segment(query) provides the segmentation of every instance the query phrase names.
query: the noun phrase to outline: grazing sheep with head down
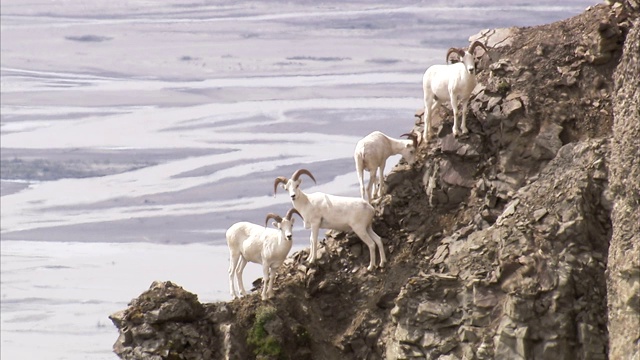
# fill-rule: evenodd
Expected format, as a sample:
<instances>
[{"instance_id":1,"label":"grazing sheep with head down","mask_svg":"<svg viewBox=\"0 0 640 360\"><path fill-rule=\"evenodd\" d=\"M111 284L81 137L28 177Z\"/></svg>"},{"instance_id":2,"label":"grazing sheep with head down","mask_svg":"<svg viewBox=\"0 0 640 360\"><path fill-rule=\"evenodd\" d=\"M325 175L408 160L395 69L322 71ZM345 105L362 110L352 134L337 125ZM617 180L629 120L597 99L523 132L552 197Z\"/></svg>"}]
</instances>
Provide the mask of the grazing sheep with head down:
<instances>
[{"instance_id":1,"label":"grazing sheep with head down","mask_svg":"<svg viewBox=\"0 0 640 360\"><path fill-rule=\"evenodd\" d=\"M423 78L424 106L424 130L423 139L428 139L431 123L431 116L437 104L449 101L452 107L454 120L453 129L454 136L458 136L458 122L457 109L460 102L462 102L462 122L461 129L463 134L469 133L466 124L466 116L468 103L471 93L476 85L476 75L475 52L477 47L481 47L486 52L488 52L485 46L479 41L474 41L469 47L468 51L457 48L450 48L447 53L446 58L448 63L450 54L457 53L460 57L460 61L452 64L442 65L432 65L425 72Z\"/></svg>"},{"instance_id":2,"label":"grazing sheep with head down","mask_svg":"<svg viewBox=\"0 0 640 360\"><path fill-rule=\"evenodd\" d=\"M395 139L390 137L379 131L374 131L359 141L356 145L354 153L355 164L360 186L361 197L366 200L365 194L364 177L364 169L370 173L370 177L366 192L369 201L381 196L384 192L384 169L388 158L393 155L401 154L410 166L415 160L415 152L417 148L417 137L415 133L404 134L400 136L407 136L410 140ZM375 189L372 195L372 188L375 183Z\"/></svg>"},{"instance_id":3,"label":"grazing sheep with head down","mask_svg":"<svg viewBox=\"0 0 640 360\"><path fill-rule=\"evenodd\" d=\"M307 169L299 169L293 173L290 179L283 177L276 178L274 184L274 197L277 190L278 184L282 184L283 188L288 191L294 208L298 210L304 220L305 228L311 229L310 243L311 247L307 260L311 263L315 263L319 228L331 229L339 231L353 231L368 246L370 255L370 263L366 270L371 271L376 267L376 256L375 249L377 245L380 256L380 267L385 267L386 257L381 239L371 228L375 213L374 208L365 200L358 197L347 197L331 195L319 192L307 194L300 189L301 180L300 176L304 174L310 177L315 182L313 175Z\"/></svg>"},{"instance_id":4,"label":"grazing sheep with head down","mask_svg":"<svg viewBox=\"0 0 640 360\"><path fill-rule=\"evenodd\" d=\"M238 297L234 281L235 277L241 295L246 295L242 279L243 270L248 262L262 264L263 270L263 277L262 300L273 297L273 284L278 267L282 265L292 246L292 233L293 223L292 214L302 215L296 210L291 208L283 218L273 213L267 214L264 226L246 222L239 222L232 225L226 232L226 237L230 252L230 260L229 275L230 291L233 298ZM269 219L274 219L273 225L276 229L265 228Z\"/></svg>"}]
</instances>

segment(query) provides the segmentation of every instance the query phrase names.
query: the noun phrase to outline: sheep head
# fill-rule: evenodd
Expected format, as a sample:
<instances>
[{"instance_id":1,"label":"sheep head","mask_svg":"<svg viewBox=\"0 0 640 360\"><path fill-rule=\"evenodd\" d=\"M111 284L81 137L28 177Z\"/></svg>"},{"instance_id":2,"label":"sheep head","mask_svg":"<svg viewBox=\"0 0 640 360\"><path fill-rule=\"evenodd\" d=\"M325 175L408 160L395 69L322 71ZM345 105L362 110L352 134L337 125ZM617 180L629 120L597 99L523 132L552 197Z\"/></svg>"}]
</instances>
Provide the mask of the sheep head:
<instances>
[{"instance_id":1,"label":"sheep head","mask_svg":"<svg viewBox=\"0 0 640 360\"><path fill-rule=\"evenodd\" d=\"M399 136L404 137L405 137L408 139L412 140L413 147L416 149L417 149L419 143L417 134L413 132L409 133L405 133Z\"/></svg>"},{"instance_id":2,"label":"sheep head","mask_svg":"<svg viewBox=\"0 0 640 360\"><path fill-rule=\"evenodd\" d=\"M282 184L283 188L288 191L290 195L292 200L295 200L300 185L302 181L300 178L301 175L308 175L316 184L316 180L310 171L306 169L297 169L292 175L290 179L288 179L285 177L276 177L274 184L274 197L277 190L278 184Z\"/></svg>"},{"instance_id":3,"label":"sheep head","mask_svg":"<svg viewBox=\"0 0 640 360\"><path fill-rule=\"evenodd\" d=\"M288 182L290 180L285 177L280 176L276 178L274 184L274 198L277 191L278 185L282 183L284 188Z\"/></svg>"},{"instance_id":4,"label":"sheep head","mask_svg":"<svg viewBox=\"0 0 640 360\"><path fill-rule=\"evenodd\" d=\"M276 220L271 224L281 232L283 237L287 240L291 241L293 237L293 221L291 218L292 214L290 209L283 219L280 215L272 213L268 213L264 221L264 225L266 226L270 219Z\"/></svg>"},{"instance_id":5,"label":"sheep head","mask_svg":"<svg viewBox=\"0 0 640 360\"><path fill-rule=\"evenodd\" d=\"M278 215L274 213L268 213L266 216L265 223L265 227L267 226L269 219L273 219L275 220L273 224L275 227L279 227L275 224L277 223L281 223L283 219Z\"/></svg>"},{"instance_id":6,"label":"sheep head","mask_svg":"<svg viewBox=\"0 0 640 360\"><path fill-rule=\"evenodd\" d=\"M409 165L412 165L415 161L415 155L418 148L418 139L417 135L413 132L409 133L401 134L401 137L406 137L412 141L411 144L407 144L405 148L401 153L402 156Z\"/></svg>"},{"instance_id":7,"label":"sheep head","mask_svg":"<svg viewBox=\"0 0 640 360\"><path fill-rule=\"evenodd\" d=\"M446 63L448 63L451 61L451 63L456 63L462 60L465 55L465 51L463 49L459 48L455 48L451 47L447 52L446 57ZM451 54L457 54L459 58L460 59L455 60L450 60L450 58Z\"/></svg>"},{"instance_id":8,"label":"sheep head","mask_svg":"<svg viewBox=\"0 0 640 360\"><path fill-rule=\"evenodd\" d=\"M487 54L488 51L484 44L476 40L469 46L468 50L464 50L459 48L450 48L446 55L446 60L448 64L451 54L456 53L459 57L459 62L463 63L468 72L474 74L476 70L476 57L475 53L478 47L481 47ZM453 64L458 61L452 61Z\"/></svg>"},{"instance_id":9,"label":"sheep head","mask_svg":"<svg viewBox=\"0 0 640 360\"><path fill-rule=\"evenodd\" d=\"M480 42L481 41L475 40L469 47L469 53L475 56L475 52L478 46L482 48L486 54L487 52L488 54L488 50L485 45Z\"/></svg>"}]
</instances>

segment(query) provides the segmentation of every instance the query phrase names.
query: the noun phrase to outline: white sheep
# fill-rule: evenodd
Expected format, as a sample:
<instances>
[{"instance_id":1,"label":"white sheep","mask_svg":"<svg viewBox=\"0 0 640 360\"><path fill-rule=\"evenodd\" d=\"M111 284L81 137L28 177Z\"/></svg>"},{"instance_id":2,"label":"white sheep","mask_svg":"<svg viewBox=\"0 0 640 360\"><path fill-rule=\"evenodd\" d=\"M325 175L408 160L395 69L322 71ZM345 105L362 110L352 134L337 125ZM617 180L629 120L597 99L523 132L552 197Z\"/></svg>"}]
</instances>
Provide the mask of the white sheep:
<instances>
[{"instance_id":1,"label":"white sheep","mask_svg":"<svg viewBox=\"0 0 640 360\"><path fill-rule=\"evenodd\" d=\"M278 267L282 265L292 246L292 231L294 219L291 218L294 213L301 216L297 210L291 208L286 214L284 218L272 213L267 214L264 226L258 225L248 222L239 222L232 225L226 232L226 237L230 253L229 281L232 298L237 298L237 293L234 278L236 278L241 295L246 295L242 278L244 268L248 262L262 264L263 270L263 278L262 301L273 297L273 284ZM273 226L278 229L266 228L269 219L274 219Z\"/></svg>"},{"instance_id":2,"label":"white sheep","mask_svg":"<svg viewBox=\"0 0 640 360\"><path fill-rule=\"evenodd\" d=\"M466 117L468 102L472 91L476 85L476 76L475 51L478 46L482 48L488 53L486 48L480 41L474 41L469 47L468 51L456 48L450 48L447 53L446 58L448 63L449 57L453 52L460 56L460 62L444 65L432 65L425 72L423 78L424 106L424 128L423 139L428 139L431 122L431 116L437 104L449 101L452 107L454 119L453 132L454 136L458 136L458 124L457 109L460 102L463 104L462 113L462 122L461 129L463 134L469 133L466 124Z\"/></svg>"},{"instance_id":3,"label":"white sheep","mask_svg":"<svg viewBox=\"0 0 640 360\"><path fill-rule=\"evenodd\" d=\"M355 164L360 186L361 197L366 200L365 194L364 175L364 169L370 173L370 177L366 192L369 201L381 196L384 192L384 169L388 158L393 155L401 154L410 166L415 160L415 152L417 148L417 139L416 134L412 133L400 135L406 136L411 140L394 139L379 131L374 131L359 141L356 145L354 153ZM375 183L376 187L372 195L372 188ZM379 170L379 178L376 177Z\"/></svg>"},{"instance_id":4,"label":"white sheep","mask_svg":"<svg viewBox=\"0 0 640 360\"><path fill-rule=\"evenodd\" d=\"M293 205L302 215L306 229L311 229L310 242L311 248L307 260L310 264L315 262L316 256L318 232L320 228L330 229L347 232L352 231L368 246L370 255L370 263L367 270L372 271L375 267L375 249L377 245L380 256L380 268L386 264L386 257L381 239L372 229L372 224L375 212L371 204L362 198L337 196L319 192L307 194L300 189L301 180L300 175L305 174L315 181L313 176L307 169L299 169L292 174L291 179L281 177L275 178L274 189L274 197L277 190L278 184L282 183L284 189L288 191Z\"/></svg>"}]
</instances>

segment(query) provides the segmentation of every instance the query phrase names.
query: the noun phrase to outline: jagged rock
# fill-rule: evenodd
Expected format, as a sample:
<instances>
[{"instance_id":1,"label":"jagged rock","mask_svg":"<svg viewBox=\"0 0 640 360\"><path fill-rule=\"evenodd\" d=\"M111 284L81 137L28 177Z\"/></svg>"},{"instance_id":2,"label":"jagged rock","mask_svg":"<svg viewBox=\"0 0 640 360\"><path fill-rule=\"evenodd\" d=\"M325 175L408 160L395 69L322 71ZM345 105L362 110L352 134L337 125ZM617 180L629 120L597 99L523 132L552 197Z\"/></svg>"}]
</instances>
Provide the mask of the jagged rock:
<instances>
[{"instance_id":1,"label":"jagged rock","mask_svg":"<svg viewBox=\"0 0 640 360\"><path fill-rule=\"evenodd\" d=\"M130 303L127 309L114 313L110 317L121 333L114 346L114 352L123 359L139 359L143 358L158 359L164 359L180 356L196 359L210 359L216 356L216 348L213 344L219 341L215 325L205 315L206 310L202 304L198 302L197 296L170 282L154 282L149 289Z\"/></svg>"},{"instance_id":2,"label":"jagged rock","mask_svg":"<svg viewBox=\"0 0 640 360\"><path fill-rule=\"evenodd\" d=\"M535 222L537 222L541 220L544 216L548 214L548 210L544 208L536 210L533 213L533 218Z\"/></svg>"},{"instance_id":3,"label":"jagged rock","mask_svg":"<svg viewBox=\"0 0 640 360\"><path fill-rule=\"evenodd\" d=\"M443 182L449 185L459 186L469 188L473 187L475 183L473 176L475 172L475 165L469 163L452 160L442 160L440 167L440 175Z\"/></svg>"},{"instance_id":4,"label":"jagged rock","mask_svg":"<svg viewBox=\"0 0 640 360\"><path fill-rule=\"evenodd\" d=\"M480 136L473 134L470 135L465 138L464 142L459 141L458 139L451 134L450 134L442 139L441 148L444 153L454 154L462 158L473 160L478 158L483 152L483 145Z\"/></svg>"},{"instance_id":5,"label":"jagged rock","mask_svg":"<svg viewBox=\"0 0 640 360\"><path fill-rule=\"evenodd\" d=\"M436 302L430 301L420 303L417 307L416 312L416 321L420 322L424 322L431 319L440 321L450 318L456 308L446 304L441 304Z\"/></svg>"},{"instance_id":6,"label":"jagged rock","mask_svg":"<svg viewBox=\"0 0 640 360\"><path fill-rule=\"evenodd\" d=\"M608 253L607 278L608 316L609 320L609 358L614 359L619 358L640 359L640 346L637 341L640 337L640 281L640 223L637 218L640 211L640 167L638 154L640 153L640 124L637 110L640 106L640 91L637 85L640 81L640 21L638 17L638 2L624 1L625 5L635 8L635 18L625 44L624 54L615 73L615 94L612 151L609 169L610 176L610 191L614 196L611 217L613 231Z\"/></svg>"},{"instance_id":7,"label":"jagged rock","mask_svg":"<svg viewBox=\"0 0 640 360\"><path fill-rule=\"evenodd\" d=\"M519 326L515 324L507 318L504 317L498 328L497 334L494 338L494 345L495 349L494 354L494 359L500 359L509 360L520 359L524 360L530 358L531 346L529 338L529 328L526 326Z\"/></svg>"},{"instance_id":8,"label":"jagged rock","mask_svg":"<svg viewBox=\"0 0 640 360\"><path fill-rule=\"evenodd\" d=\"M516 74L519 69L511 63L511 61L507 59L502 59L492 64L491 64L489 68L492 74L498 76L504 76L508 74Z\"/></svg>"},{"instance_id":9,"label":"jagged rock","mask_svg":"<svg viewBox=\"0 0 640 360\"><path fill-rule=\"evenodd\" d=\"M463 326L465 327L460 327L458 331L459 339L460 342L476 342L478 339L478 335L477 337L476 331L473 330L474 327L468 326Z\"/></svg>"},{"instance_id":10,"label":"jagged rock","mask_svg":"<svg viewBox=\"0 0 640 360\"><path fill-rule=\"evenodd\" d=\"M562 126L552 123L546 123L542 128L537 136L532 150L532 154L536 159L543 160L552 159L562 146L562 142L559 136L563 129Z\"/></svg>"},{"instance_id":11,"label":"jagged rock","mask_svg":"<svg viewBox=\"0 0 640 360\"><path fill-rule=\"evenodd\" d=\"M469 42L471 43L478 40L484 43L487 47L492 48L499 48L504 46L508 46L512 45L514 30L513 28L498 28L496 29L486 29L477 34L473 35L469 37Z\"/></svg>"},{"instance_id":12,"label":"jagged rock","mask_svg":"<svg viewBox=\"0 0 640 360\"><path fill-rule=\"evenodd\" d=\"M449 254L449 249L448 245L444 244L444 245L439 246L434 256L431 261L431 264L436 265L437 265L443 262L448 254Z\"/></svg>"},{"instance_id":13,"label":"jagged rock","mask_svg":"<svg viewBox=\"0 0 640 360\"><path fill-rule=\"evenodd\" d=\"M517 98L508 100L506 100L503 105L502 103L501 110L504 118L507 119L514 117L517 113L521 112L524 108L522 102Z\"/></svg>"},{"instance_id":14,"label":"jagged rock","mask_svg":"<svg viewBox=\"0 0 640 360\"><path fill-rule=\"evenodd\" d=\"M517 295L508 295L504 304L504 313L512 319L517 321L524 322L531 319L535 315L534 310L534 302L527 299L522 298Z\"/></svg>"},{"instance_id":15,"label":"jagged rock","mask_svg":"<svg viewBox=\"0 0 640 360\"><path fill-rule=\"evenodd\" d=\"M499 300L498 296L492 289L484 287L473 285L473 296L472 303L475 307L484 308L494 308L498 304Z\"/></svg>"},{"instance_id":16,"label":"jagged rock","mask_svg":"<svg viewBox=\"0 0 640 360\"><path fill-rule=\"evenodd\" d=\"M395 339L400 342L404 343L413 344L418 344L423 335L423 330L421 327L415 326L407 321L405 322L399 322L395 334Z\"/></svg>"}]
</instances>

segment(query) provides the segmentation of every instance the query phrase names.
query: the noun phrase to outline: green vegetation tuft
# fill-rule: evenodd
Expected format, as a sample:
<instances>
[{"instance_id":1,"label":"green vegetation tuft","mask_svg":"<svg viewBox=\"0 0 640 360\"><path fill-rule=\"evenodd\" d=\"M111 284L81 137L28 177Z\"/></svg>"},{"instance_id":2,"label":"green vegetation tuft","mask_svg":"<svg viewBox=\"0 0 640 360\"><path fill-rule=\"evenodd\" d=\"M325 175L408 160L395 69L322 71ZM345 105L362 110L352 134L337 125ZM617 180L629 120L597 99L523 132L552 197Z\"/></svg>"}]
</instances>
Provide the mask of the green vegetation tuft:
<instances>
[{"instance_id":1,"label":"green vegetation tuft","mask_svg":"<svg viewBox=\"0 0 640 360\"><path fill-rule=\"evenodd\" d=\"M498 90L497 88L498 93L504 96L511 90L511 85L506 81L502 80L498 85Z\"/></svg>"},{"instance_id":2,"label":"green vegetation tuft","mask_svg":"<svg viewBox=\"0 0 640 360\"><path fill-rule=\"evenodd\" d=\"M267 333L264 326L275 317L276 309L271 306L261 306L256 312L255 321L249 332L247 339L247 343L254 348L253 352L257 357L264 356L278 358L282 358L282 348L279 342L272 336Z\"/></svg>"}]
</instances>

